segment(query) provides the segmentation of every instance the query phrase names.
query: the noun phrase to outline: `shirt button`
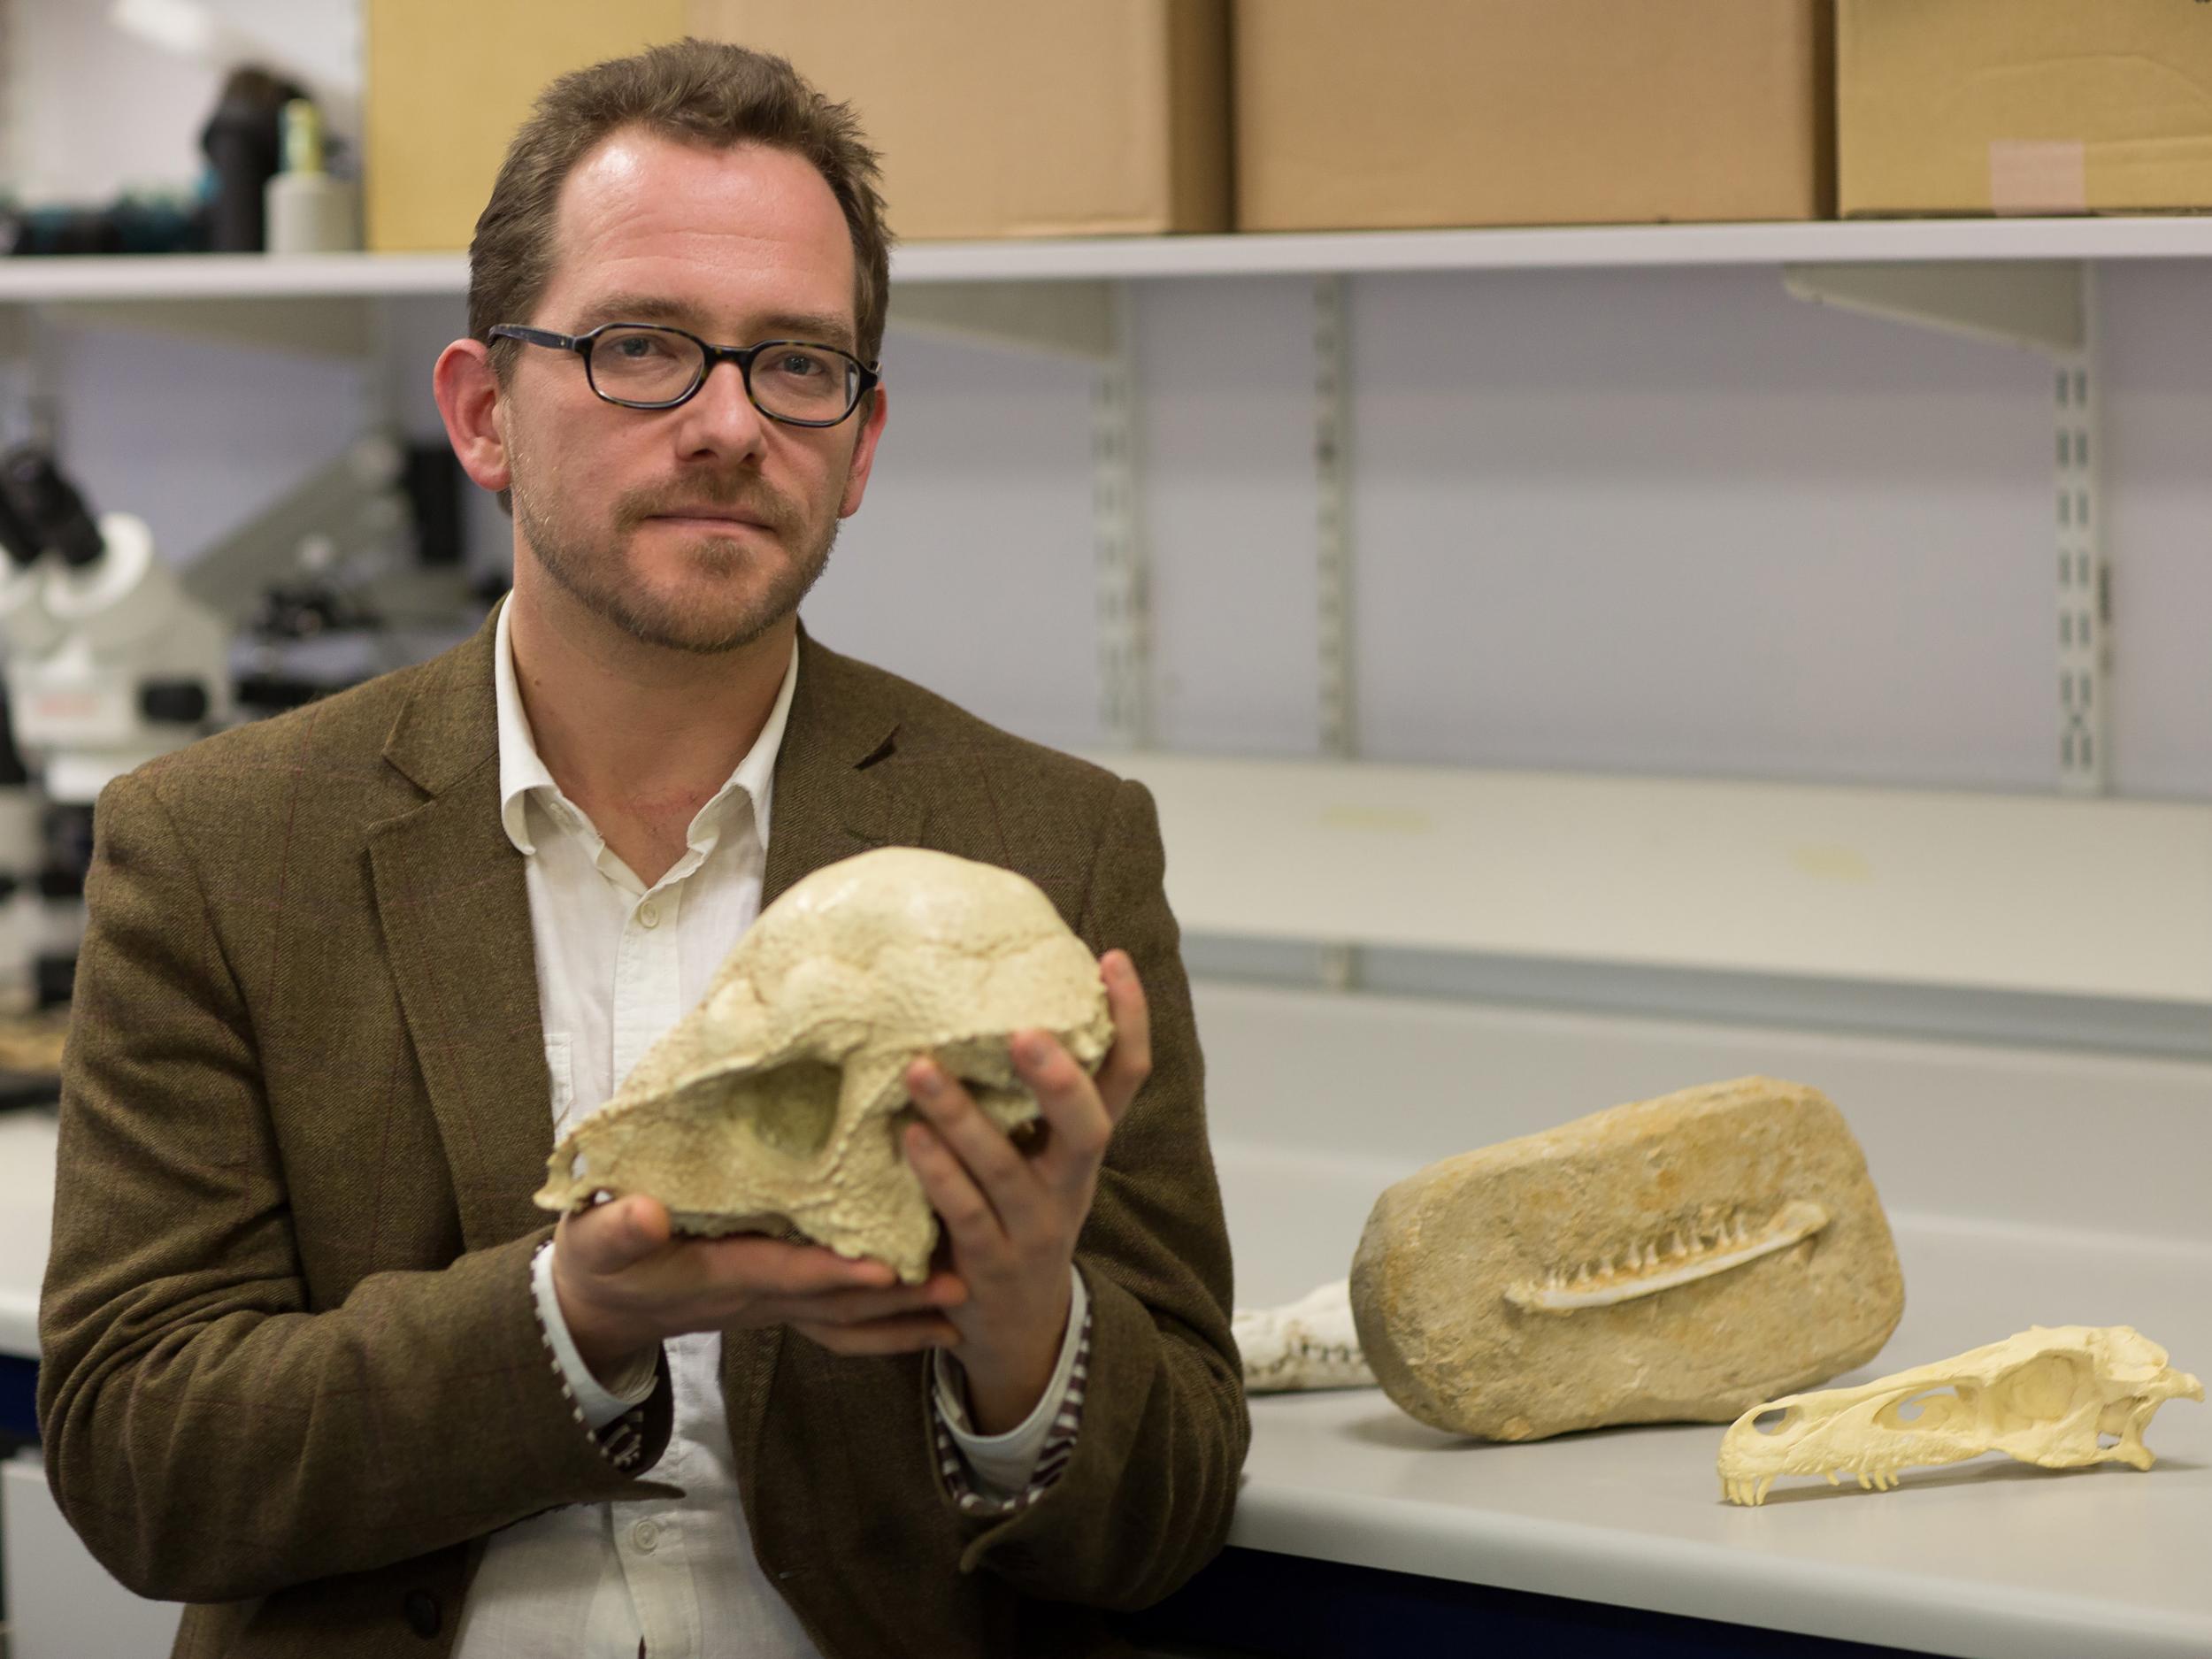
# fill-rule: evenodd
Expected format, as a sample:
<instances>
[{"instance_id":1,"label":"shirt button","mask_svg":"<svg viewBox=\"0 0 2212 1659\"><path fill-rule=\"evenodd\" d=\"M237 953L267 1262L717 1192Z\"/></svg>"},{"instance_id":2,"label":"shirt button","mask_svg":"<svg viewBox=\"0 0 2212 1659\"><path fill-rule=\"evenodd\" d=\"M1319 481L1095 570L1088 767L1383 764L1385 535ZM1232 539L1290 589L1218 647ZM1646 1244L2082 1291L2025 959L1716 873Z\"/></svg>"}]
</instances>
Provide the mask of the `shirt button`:
<instances>
[{"instance_id":1,"label":"shirt button","mask_svg":"<svg viewBox=\"0 0 2212 1659\"><path fill-rule=\"evenodd\" d=\"M649 929L656 927L660 918L659 909L656 903L649 900L639 906L636 914L640 925Z\"/></svg>"},{"instance_id":2,"label":"shirt button","mask_svg":"<svg viewBox=\"0 0 2212 1659\"><path fill-rule=\"evenodd\" d=\"M652 1553L657 1548L660 1529L653 1520L646 1519L636 1522L631 1529L631 1539L634 1547L641 1553Z\"/></svg>"}]
</instances>

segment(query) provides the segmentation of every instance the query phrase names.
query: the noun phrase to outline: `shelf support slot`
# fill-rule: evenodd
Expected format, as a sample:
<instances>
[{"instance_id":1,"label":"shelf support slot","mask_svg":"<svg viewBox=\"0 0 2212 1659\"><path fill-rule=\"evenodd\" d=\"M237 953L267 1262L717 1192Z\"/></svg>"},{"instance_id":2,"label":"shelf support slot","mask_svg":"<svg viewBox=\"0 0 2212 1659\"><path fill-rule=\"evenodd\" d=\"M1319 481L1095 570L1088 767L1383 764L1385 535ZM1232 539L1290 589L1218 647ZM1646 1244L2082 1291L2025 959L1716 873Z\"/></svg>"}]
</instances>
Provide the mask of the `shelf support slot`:
<instances>
[{"instance_id":1,"label":"shelf support slot","mask_svg":"<svg viewBox=\"0 0 2212 1659\"><path fill-rule=\"evenodd\" d=\"M1154 741L1149 562L1141 509L1137 425L1134 298L1125 284L1115 287L1112 309L1113 352L1098 367L1094 380L1092 426L1094 552L1102 727L1107 741L1126 750L1149 748Z\"/></svg>"},{"instance_id":2,"label":"shelf support slot","mask_svg":"<svg viewBox=\"0 0 2212 1659\"><path fill-rule=\"evenodd\" d=\"M2101 544L2102 506L2098 488L2102 439L2094 337L2093 265L2087 260L2031 261L1986 260L1892 264L1785 265L1784 287L1795 298L2037 351L2047 357L2053 373L2056 461L2055 488L2059 787L2071 795L2101 795L2108 787L2108 697L2110 571Z\"/></svg>"},{"instance_id":3,"label":"shelf support slot","mask_svg":"<svg viewBox=\"0 0 2212 1659\"><path fill-rule=\"evenodd\" d=\"M1347 278L1332 273L1315 279L1313 312L1318 704L1322 751L1333 759L1351 760L1357 750L1354 619L1355 601L1351 491L1353 476L1351 388ZM1324 985L1339 992L1356 988L1363 979L1361 947L1348 942L1323 942L1317 967Z\"/></svg>"}]
</instances>

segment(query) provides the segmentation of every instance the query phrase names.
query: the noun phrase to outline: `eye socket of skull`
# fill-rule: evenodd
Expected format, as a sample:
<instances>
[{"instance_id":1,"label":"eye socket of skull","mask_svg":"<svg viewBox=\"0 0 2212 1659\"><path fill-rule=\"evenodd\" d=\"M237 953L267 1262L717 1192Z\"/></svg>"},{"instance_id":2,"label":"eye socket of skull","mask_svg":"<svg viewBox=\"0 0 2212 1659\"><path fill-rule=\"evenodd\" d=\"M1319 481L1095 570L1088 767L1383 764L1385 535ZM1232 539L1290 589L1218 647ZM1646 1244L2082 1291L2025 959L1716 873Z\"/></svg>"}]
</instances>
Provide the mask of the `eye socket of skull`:
<instances>
[{"instance_id":1,"label":"eye socket of skull","mask_svg":"<svg viewBox=\"0 0 2212 1659\"><path fill-rule=\"evenodd\" d=\"M826 1148L834 1130L843 1082L841 1069L820 1060L801 1056L771 1067L717 1072L693 1081L676 1092L672 1102L679 1115L704 1120L730 1116L742 1120L763 1146L785 1158L803 1160L817 1156Z\"/></svg>"},{"instance_id":2,"label":"eye socket of skull","mask_svg":"<svg viewBox=\"0 0 2212 1659\"><path fill-rule=\"evenodd\" d=\"M2007 1422L2051 1421L2061 1417L2091 1386L2094 1367L2085 1356L2060 1352L2042 1354L2007 1373L1993 1386Z\"/></svg>"}]
</instances>

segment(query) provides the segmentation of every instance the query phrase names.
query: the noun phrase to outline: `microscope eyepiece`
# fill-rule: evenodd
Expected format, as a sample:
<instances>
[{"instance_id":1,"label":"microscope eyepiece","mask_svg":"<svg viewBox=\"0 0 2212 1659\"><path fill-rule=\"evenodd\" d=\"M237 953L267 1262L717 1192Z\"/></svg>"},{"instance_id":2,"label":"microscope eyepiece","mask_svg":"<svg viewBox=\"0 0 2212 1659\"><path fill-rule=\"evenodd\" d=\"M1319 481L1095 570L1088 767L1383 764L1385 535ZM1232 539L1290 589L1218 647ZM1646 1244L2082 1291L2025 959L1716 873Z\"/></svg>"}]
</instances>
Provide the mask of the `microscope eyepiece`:
<instances>
[{"instance_id":1,"label":"microscope eyepiece","mask_svg":"<svg viewBox=\"0 0 2212 1659\"><path fill-rule=\"evenodd\" d=\"M104 540L81 495L42 449L28 446L14 450L0 461L0 496L5 496L27 531L33 550L28 558L17 552L13 538L9 538L9 553L26 564L42 549L55 550L71 567L81 567L98 560L105 550ZM0 523L0 538L9 534L4 523Z\"/></svg>"},{"instance_id":2,"label":"microscope eyepiece","mask_svg":"<svg viewBox=\"0 0 2212 1659\"><path fill-rule=\"evenodd\" d=\"M15 506L4 482L0 482L0 549L11 562L19 566L27 566L36 561L44 549L40 537Z\"/></svg>"}]
</instances>

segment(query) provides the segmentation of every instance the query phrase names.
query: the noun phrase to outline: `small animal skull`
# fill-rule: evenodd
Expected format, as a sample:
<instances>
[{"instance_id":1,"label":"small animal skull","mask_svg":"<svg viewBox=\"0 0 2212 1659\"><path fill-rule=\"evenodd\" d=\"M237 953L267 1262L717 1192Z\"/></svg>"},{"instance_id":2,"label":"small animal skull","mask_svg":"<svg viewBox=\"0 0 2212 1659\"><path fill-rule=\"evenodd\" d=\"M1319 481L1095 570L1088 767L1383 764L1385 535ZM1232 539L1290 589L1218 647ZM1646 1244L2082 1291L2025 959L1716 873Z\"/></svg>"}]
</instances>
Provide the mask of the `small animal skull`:
<instances>
[{"instance_id":1,"label":"small animal skull","mask_svg":"<svg viewBox=\"0 0 2212 1659\"><path fill-rule=\"evenodd\" d=\"M1792 1395L1751 1409L1726 1432L1717 1462L1724 1497L1741 1504L1761 1504L1777 1476L1824 1474L1837 1486L1839 1471L1854 1473L1863 1489L1894 1488L1900 1469L1962 1462L1993 1450L2050 1469L2119 1461L2147 1471L2154 1460L2141 1436L2160 1405L2173 1398L2204 1399L2199 1379L2169 1368L2167 1351L2129 1327L2037 1327L1992 1345L1853 1387Z\"/></svg>"},{"instance_id":2,"label":"small animal skull","mask_svg":"<svg viewBox=\"0 0 2212 1659\"><path fill-rule=\"evenodd\" d=\"M910 1060L926 1052L964 1084L985 1114L1010 1132L1038 1118L1038 1104L1011 1066L1008 1038L1018 1029L1051 1031L1081 1065L1095 1070L1114 1036L1097 963L1037 887L1017 873L937 852L892 847L863 854L811 873L767 908L733 949L699 1005L649 1048L606 1107L577 1127L555 1149L537 1204L565 1212L602 1192L649 1194L664 1202L679 1232L710 1234L792 1228L845 1255L885 1260L910 1284L926 1278L938 1225L901 1143L912 1113L902 1075Z\"/></svg>"},{"instance_id":3,"label":"small animal skull","mask_svg":"<svg viewBox=\"0 0 2212 1659\"><path fill-rule=\"evenodd\" d=\"M1348 1279L1323 1285L1287 1306L1235 1311L1231 1330L1241 1358L1246 1388L1250 1393L1333 1389L1374 1386L1376 1380L1363 1355L1352 1310Z\"/></svg>"}]
</instances>

